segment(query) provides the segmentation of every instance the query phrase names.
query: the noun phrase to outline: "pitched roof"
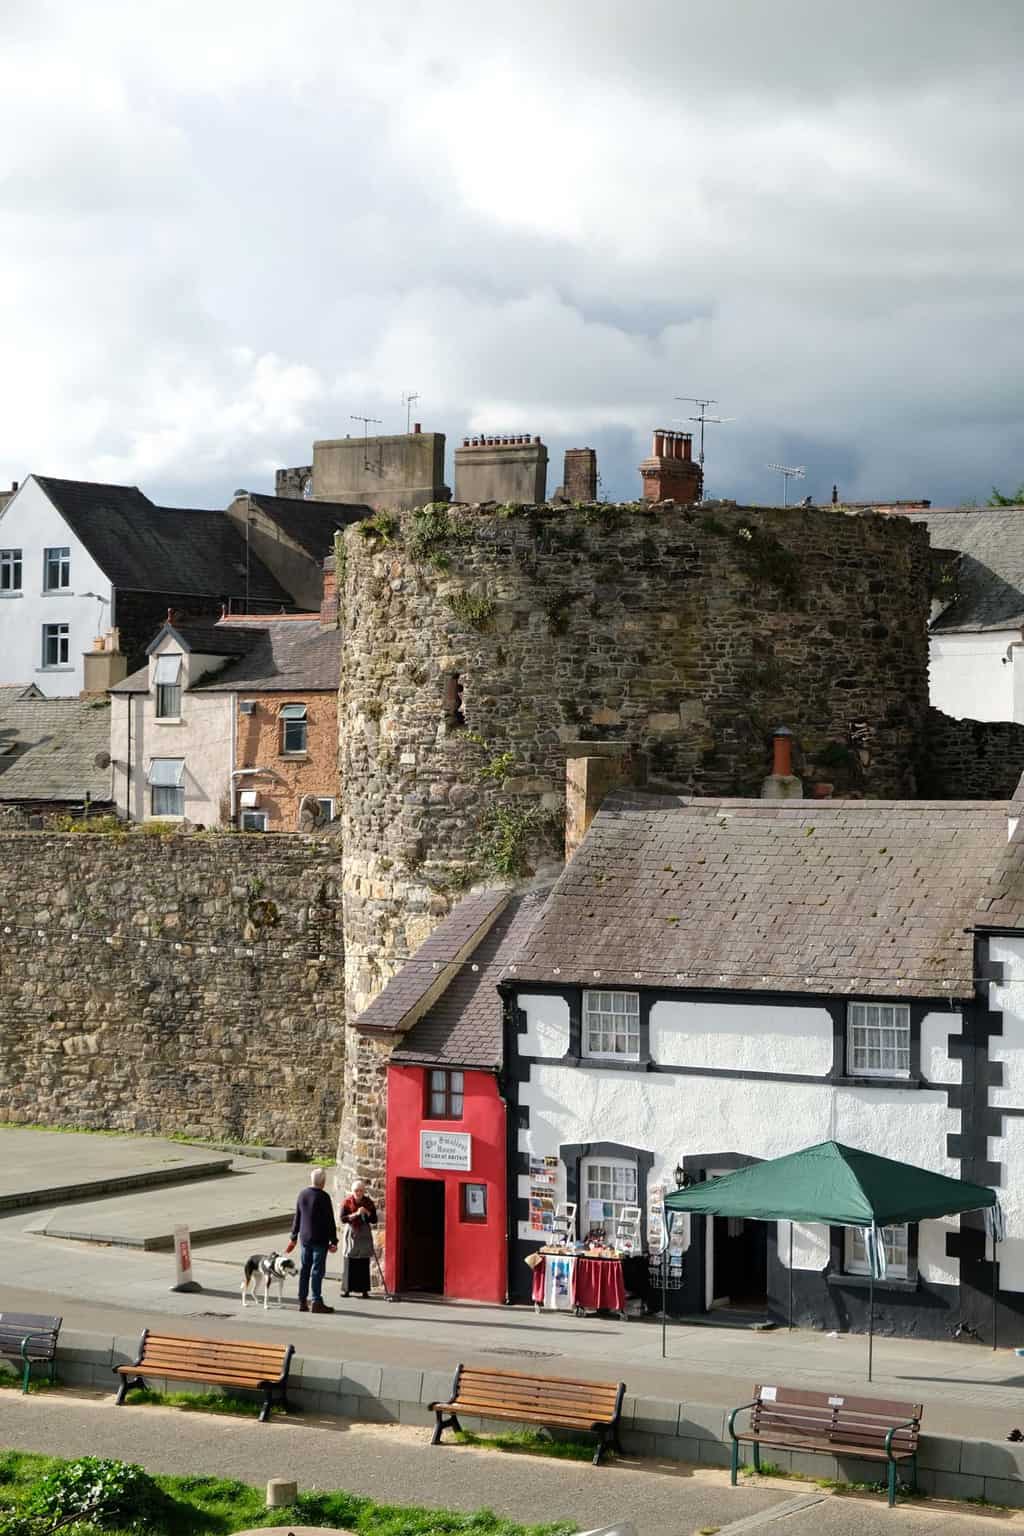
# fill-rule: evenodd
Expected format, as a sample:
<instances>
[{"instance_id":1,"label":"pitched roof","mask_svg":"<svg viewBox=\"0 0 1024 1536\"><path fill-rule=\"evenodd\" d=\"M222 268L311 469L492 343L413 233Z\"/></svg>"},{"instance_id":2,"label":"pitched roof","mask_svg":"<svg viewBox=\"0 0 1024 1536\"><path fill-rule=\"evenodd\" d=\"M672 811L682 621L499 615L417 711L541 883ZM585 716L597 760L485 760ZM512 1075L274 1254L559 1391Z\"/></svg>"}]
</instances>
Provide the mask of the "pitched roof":
<instances>
[{"instance_id":1,"label":"pitched roof","mask_svg":"<svg viewBox=\"0 0 1024 1536\"><path fill-rule=\"evenodd\" d=\"M523 944L548 895L548 887L512 897L488 932L460 967L446 989L392 1053L392 1060L406 1064L420 1063L484 1069L500 1068L503 1057L502 1001L496 989L509 962Z\"/></svg>"},{"instance_id":2,"label":"pitched roof","mask_svg":"<svg viewBox=\"0 0 1024 1536\"><path fill-rule=\"evenodd\" d=\"M969 996L973 994L973 947L969 931L989 875L1007 856L1007 803L978 802L767 801L705 800L622 791L606 800L514 961L517 979L610 986L652 986L877 996ZM1024 874L1020 874L1021 923L1024 928Z\"/></svg>"},{"instance_id":3,"label":"pitched roof","mask_svg":"<svg viewBox=\"0 0 1024 1536\"><path fill-rule=\"evenodd\" d=\"M957 598L931 625L934 632L968 632L1015 627L1024 624L1024 507L1003 507L958 511L943 510L909 514L911 521L926 523L933 548L957 550L963 555L957 567Z\"/></svg>"},{"instance_id":4,"label":"pitched roof","mask_svg":"<svg viewBox=\"0 0 1024 1536\"><path fill-rule=\"evenodd\" d=\"M340 682L342 633L337 629L322 630L318 618L300 621L293 618L267 622L263 628L241 631L251 638L242 656L222 670L200 679L195 688L205 691L232 691L242 688L252 691L314 691L337 692ZM215 626L218 632L235 631L240 627L233 623Z\"/></svg>"},{"instance_id":5,"label":"pitched roof","mask_svg":"<svg viewBox=\"0 0 1024 1536\"><path fill-rule=\"evenodd\" d=\"M167 621L147 648L147 655L154 652L165 636L170 635L180 643L184 649L192 653L229 657L238 657L246 654L257 642L262 632L261 626L248 627L236 624L230 626L213 623L205 623Z\"/></svg>"},{"instance_id":6,"label":"pitched roof","mask_svg":"<svg viewBox=\"0 0 1024 1536\"><path fill-rule=\"evenodd\" d=\"M441 922L368 1007L357 1018L359 1028L398 1032L413 1011L439 982L439 974L456 961L508 901L508 892L504 890L487 890L464 897Z\"/></svg>"},{"instance_id":7,"label":"pitched roof","mask_svg":"<svg viewBox=\"0 0 1024 1536\"><path fill-rule=\"evenodd\" d=\"M372 509L365 505L280 497L249 492L249 498L287 535L317 561L321 561L333 552L334 533L339 529L372 516Z\"/></svg>"},{"instance_id":8,"label":"pitched roof","mask_svg":"<svg viewBox=\"0 0 1024 1536\"><path fill-rule=\"evenodd\" d=\"M293 599L255 556L250 556L248 584L246 580L246 553L244 539L225 512L156 506L137 488L61 479L38 475L34 478L116 588L216 598L249 596L250 602L291 605Z\"/></svg>"},{"instance_id":9,"label":"pitched roof","mask_svg":"<svg viewBox=\"0 0 1024 1536\"><path fill-rule=\"evenodd\" d=\"M110 751L110 708L106 699L50 698L30 697L0 701L0 801L53 801L81 803L87 791L95 802L108 802L112 799L110 767L99 769L94 761L99 753Z\"/></svg>"}]
</instances>

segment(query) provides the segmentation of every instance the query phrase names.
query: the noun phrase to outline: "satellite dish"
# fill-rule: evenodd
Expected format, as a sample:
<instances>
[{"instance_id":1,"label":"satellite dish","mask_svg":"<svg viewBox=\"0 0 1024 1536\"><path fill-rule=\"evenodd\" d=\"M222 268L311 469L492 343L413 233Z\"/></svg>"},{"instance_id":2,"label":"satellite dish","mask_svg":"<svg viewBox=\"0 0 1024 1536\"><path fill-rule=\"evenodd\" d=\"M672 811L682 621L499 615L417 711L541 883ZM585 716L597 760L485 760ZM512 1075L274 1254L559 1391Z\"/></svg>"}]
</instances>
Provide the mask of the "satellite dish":
<instances>
[{"instance_id":1,"label":"satellite dish","mask_svg":"<svg viewBox=\"0 0 1024 1536\"><path fill-rule=\"evenodd\" d=\"M108 751L99 751L94 758L94 766L98 769L105 769L111 765L111 757Z\"/></svg>"}]
</instances>

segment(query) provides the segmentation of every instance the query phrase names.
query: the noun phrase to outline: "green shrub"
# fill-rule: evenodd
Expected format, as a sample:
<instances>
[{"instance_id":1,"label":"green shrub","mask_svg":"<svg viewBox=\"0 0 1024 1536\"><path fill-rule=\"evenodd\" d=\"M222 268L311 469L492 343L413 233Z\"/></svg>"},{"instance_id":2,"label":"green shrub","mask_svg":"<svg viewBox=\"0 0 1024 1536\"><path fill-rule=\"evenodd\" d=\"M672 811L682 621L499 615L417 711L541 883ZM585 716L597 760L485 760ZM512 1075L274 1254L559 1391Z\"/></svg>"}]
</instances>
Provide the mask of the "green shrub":
<instances>
[{"instance_id":1,"label":"green shrub","mask_svg":"<svg viewBox=\"0 0 1024 1536\"><path fill-rule=\"evenodd\" d=\"M78 1524L88 1524L100 1530L117 1529L140 1533L158 1529L174 1504L141 1467L110 1459L82 1457L65 1463L44 1476L37 1485L21 1517L25 1536L47 1536Z\"/></svg>"}]
</instances>

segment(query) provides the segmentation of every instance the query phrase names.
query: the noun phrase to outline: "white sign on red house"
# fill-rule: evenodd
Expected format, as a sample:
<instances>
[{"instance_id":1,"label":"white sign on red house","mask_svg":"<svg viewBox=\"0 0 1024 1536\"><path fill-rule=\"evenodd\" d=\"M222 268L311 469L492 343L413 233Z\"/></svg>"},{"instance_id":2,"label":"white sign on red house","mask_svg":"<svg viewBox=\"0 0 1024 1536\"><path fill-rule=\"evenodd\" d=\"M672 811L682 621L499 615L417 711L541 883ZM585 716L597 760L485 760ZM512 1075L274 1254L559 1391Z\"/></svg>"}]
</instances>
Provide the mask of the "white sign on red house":
<instances>
[{"instance_id":1,"label":"white sign on red house","mask_svg":"<svg viewBox=\"0 0 1024 1536\"><path fill-rule=\"evenodd\" d=\"M450 1169L462 1171L471 1171L471 1134L465 1133L420 1130L420 1164L421 1168Z\"/></svg>"}]
</instances>

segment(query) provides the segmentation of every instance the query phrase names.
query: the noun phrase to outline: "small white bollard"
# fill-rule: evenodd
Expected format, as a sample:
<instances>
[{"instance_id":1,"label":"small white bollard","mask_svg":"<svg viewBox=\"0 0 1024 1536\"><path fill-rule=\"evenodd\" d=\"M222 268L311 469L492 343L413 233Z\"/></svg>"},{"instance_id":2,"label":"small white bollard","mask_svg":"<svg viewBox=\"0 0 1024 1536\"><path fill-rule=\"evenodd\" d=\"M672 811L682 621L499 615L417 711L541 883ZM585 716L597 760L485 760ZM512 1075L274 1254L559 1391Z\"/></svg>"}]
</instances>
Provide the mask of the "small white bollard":
<instances>
[{"instance_id":1,"label":"small white bollard","mask_svg":"<svg viewBox=\"0 0 1024 1536\"><path fill-rule=\"evenodd\" d=\"M270 1509L292 1506L297 1500L297 1482L279 1478L268 1480L266 1492L266 1507Z\"/></svg>"}]
</instances>

